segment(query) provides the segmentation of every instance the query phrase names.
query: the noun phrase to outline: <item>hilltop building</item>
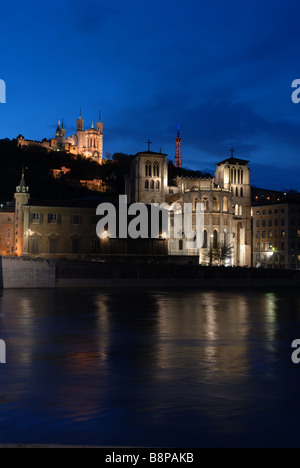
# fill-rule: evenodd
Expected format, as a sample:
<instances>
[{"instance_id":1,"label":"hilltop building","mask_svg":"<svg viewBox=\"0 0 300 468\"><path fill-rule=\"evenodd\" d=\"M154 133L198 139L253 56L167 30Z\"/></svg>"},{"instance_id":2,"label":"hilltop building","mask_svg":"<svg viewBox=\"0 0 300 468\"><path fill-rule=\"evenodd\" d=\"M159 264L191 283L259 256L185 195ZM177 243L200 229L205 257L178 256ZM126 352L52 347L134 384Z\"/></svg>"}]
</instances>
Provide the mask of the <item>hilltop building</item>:
<instances>
[{"instance_id":1,"label":"hilltop building","mask_svg":"<svg viewBox=\"0 0 300 468\"><path fill-rule=\"evenodd\" d=\"M81 155L87 158L94 160L100 164L102 164L103 158L103 131L104 125L99 114L99 120L96 124L95 128L93 123L91 128L84 130L84 121L82 117L81 111L76 123L76 133L71 136L67 137L63 122L58 121L58 126L56 131L55 138L45 139L41 142L40 141L26 140L22 135L18 139L18 146L22 148L30 146L37 146L45 149L48 151L64 150L68 153L76 156Z\"/></svg>"}]
</instances>

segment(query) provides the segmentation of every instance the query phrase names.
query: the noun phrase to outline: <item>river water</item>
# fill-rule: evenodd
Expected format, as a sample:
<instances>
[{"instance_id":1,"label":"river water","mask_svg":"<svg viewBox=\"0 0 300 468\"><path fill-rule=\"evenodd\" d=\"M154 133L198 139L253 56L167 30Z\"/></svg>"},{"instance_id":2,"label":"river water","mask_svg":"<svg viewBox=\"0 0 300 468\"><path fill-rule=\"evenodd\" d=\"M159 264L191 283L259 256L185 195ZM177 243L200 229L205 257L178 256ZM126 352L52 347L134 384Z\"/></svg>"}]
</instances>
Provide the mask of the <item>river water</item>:
<instances>
[{"instance_id":1,"label":"river water","mask_svg":"<svg viewBox=\"0 0 300 468\"><path fill-rule=\"evenodd\" d=\"M106 446L183 447L300 446L300 367L291 362L291 342L300 338L300 296L296 289L284 292L272 291L154 291L132 290L30 290L4 291L0 301L0 336L7 344L7 364L0 365L0 443L21 443L82 444Z\"/></svg>"}]
</instances>

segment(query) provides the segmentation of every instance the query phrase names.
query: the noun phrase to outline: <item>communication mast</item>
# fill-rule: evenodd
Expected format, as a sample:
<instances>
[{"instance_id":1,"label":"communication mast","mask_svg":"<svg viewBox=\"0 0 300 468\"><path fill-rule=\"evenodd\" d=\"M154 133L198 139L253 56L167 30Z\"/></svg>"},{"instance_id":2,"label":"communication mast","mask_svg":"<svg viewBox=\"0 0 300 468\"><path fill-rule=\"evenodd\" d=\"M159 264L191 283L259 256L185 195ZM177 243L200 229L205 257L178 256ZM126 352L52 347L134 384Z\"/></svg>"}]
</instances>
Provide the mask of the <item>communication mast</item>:
<instances>
[{"instance_id":1,"label":"communication mast","mask_svg":"<svg viewBox=\"0 0 300 468\"><path fill-rule=\"evenodd\" d=\"M176 141L176 148L175 163L175 167L180 168L182 168L181 149L181 145L180 128L178 124L178 131Z\"/></svg>"}]
</instances>

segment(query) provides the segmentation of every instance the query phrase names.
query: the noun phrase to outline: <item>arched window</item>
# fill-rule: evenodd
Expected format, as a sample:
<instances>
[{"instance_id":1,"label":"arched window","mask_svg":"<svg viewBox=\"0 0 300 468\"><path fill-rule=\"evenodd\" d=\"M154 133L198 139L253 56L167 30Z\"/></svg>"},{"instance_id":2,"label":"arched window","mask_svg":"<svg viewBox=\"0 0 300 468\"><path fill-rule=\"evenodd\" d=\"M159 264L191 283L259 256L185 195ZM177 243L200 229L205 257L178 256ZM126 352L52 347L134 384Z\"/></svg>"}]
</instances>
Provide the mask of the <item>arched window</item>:
<instances>
[{"instance_id":1,"label":"arched window","mask_svg":"<svg viewBox=\"0 0 300 468\"><path fill-rule=\"evenodd\" d=\"M160 181L157 181L156 184L156 191L160 191Z\"/></svg>"},{"instance_id":2,"label":"arched window","mask_svg":"<svg viewBox=\"0 0 300 468\"><path fill-rule=\"evenodd\" d=\"M237 203L235 206L235 216L239 216L239 206Z\"/></svg>"},{"instance_id":3,"label":"arched window","mask_svg":"<svg viewBox=\"0 0 300 468\"><path fill-rule=\"evenodd\" d=\"M208 235L207 230L204 230L203 235L203 248L208 248Z\"/></svg>"},{"instance_id":4,"label":"arched window","mask_svg":"<svg viewBox=\"0 0 300 468\"><path fill-rule=\"evenodd\" d=\"M231 169L231 181L229 182L233 183L234 181L234 171L235 170Z\"/></svg>"},{"instance_id":5,"label":"arched window","mask_svg":"<svg viewBox=\"0 0 300 468\"><path fill-rule=\"evenodd\" d=\"M224 197L223 202L223 211L226 212L228 211L228 201L227 197Z\"/></svg>"},{"instance_id":6,"label":"arched window","mask_svg":"<svg viewBox=\"0 0 300 468\"><path fill-rule=\"evenodd\" d=\"M150 186L150 190L153 191L154 191L155 185L154 181L152 179Z\"/></svg>"},{"instance_id":7,"label":"arched window","mask_svg":"<svg viewBox=\"0 0 300 468\"><path fill-rule=\"evenodd\" d=\"M236 188L236 197L239 197L239 190L240 189Z\"/></svg>"},{"instance_id":8,"label":"arched window","mask_svg":"<svg viewBox=\"0 0 300 468\"><path fill-rule=\"evenodd\" d=\"M238 170L234 169L234 182L236 185L237 177L237 171Z\"/></svg>"},{"instance_id":9,"label":"arched window","mask_svg":"<svg viewBox=\"0 0 300 468\"><path fill-rule=\"evenodd\" d=\"M219 203L217 198L214 198L213 201L213 211L219 211Z\"/></svg>"},{"instance_id":10,"label":"arched window","mask_svg":"<svg viewBox=\"0 0 300 468\"><path fill-rule=\"evenodd\" d=\"M206 198L204 198L203 201L205 211L209 211L209 200Z\"/></svg>"},{"instance_id":11,"label":"arched window","mask_svg":"<svg viewBox=\"0 0 300 468\"><path fill-rule=\"evenodd\" d=\"M216 248L218 243L218 234L217 230L214 230L213 237L213 247Z\"/></svg>"},{"instance_id":12,"label":"arched window","mask_svg":"<svg viewBox=\"0 0 300 468\"><path fill-rule=\"evenodd\" d=\"M146 180L145 185L145 190L148 191L149 191L149 180Z\"/></svg>"},{"instance_id":13,"label":"arched window","mask_svg":"<svg viewBox=\"0 0 300 468\"><path fill-rule=\"evenodd\" d=\"M179 250L182 251L183 249L183 240L179 240Z\"/></svg>"},{"instance_id":14,"label":"arched window","mask_svg":"<svg viewBox=\"0 0 300 468\"><path fill-rule=\"evenodd\" d=\"M244 172L245 171L241 170L241 184L244 184Z\"/></svg>"},{"instance_id":15,"label":"arched window","mask_svg":"<svg viewBox=\"0 0 300 468\"><path fill-rule=\"evenodd\" d=\"M156 160L153 165L153 176L155 177L159 177L160 170L159 165L159 164Z\"/></svg>"},{"instance_id":16,"label":"arched window","mask_svg":"<svg viewBox=\"0 0 300 468\"><path fill-rule=\"evenodd\" d=\"M239 168L238 173L238 184L240 184L240 178L241 180L240 174L241 172Z\"/></svg>"},{"instance_id":17,"label":"arched window","mask_svg":"<svg viewBox=\"0 0 300 468\"><path fill-rule=\"evenodd\" d=\"M148 160L145 164L145 173L146 177L152 177L152 168L150 160L149 162Z\"/></svg>"},{"instance_id":18,"label":"arched window","mask_svg":"<svg viewBox=\"0 0 300 468\"><path fill-rule=\"evenodd\" d=\"M241 187L240 193L240 197L243 197L244 195L243 187L242 189Z\"/></svg>"}]
</instances>

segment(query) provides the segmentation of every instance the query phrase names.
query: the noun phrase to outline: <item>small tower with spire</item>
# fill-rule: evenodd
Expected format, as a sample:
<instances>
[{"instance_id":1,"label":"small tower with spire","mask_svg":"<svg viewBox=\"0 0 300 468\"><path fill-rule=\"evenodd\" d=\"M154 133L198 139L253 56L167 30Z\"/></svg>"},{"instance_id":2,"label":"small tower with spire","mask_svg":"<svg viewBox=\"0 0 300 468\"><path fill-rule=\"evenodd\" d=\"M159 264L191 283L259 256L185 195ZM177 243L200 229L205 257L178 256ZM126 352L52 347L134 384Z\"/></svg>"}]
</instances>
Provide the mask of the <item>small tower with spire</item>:
<instances>
[{"instance_id":1,"label":"small tower with spire","mask_svg":"<svg viewBox=\"0 0 300 468\"><path fill-rule=\"evenodd\" d=\"M82 110L80 107L80 111L79 118L77 120L77 132L83 132L84 130L84 120L82 118Z\"/></svg>"},{"instance_id":2,"label":"small tower with spire","mask_svg":"<svg viewBox=\"0 0 300 468\"><path fill-rule=\"evenodd\" d=\"M60 122L59 120L58 125L56 132L57 148L57 149L61 149L63 148L64 132L63 127L61 127L61 120Z\"/></svg>"},{"instance_id":3,"label":"small tower with spire","mask_svg":"<svg viewBox=\"0 0 300 468\"><path fill-rule=\"evenodd\" d=\"M175 163L175 167L180 168L182 168L181 149L181 145L180 128L178 123L178 130L176 140L176 148Z\"/></svg>"},{"instance_id":4,"label":"small tower with spire","mask_svg":"<svg viewBox=\"0 0 300 468\"><path fill-rule=\"evenodd\" d=\"M96 125L97 130L99 131L101 135L103 135L103 131L104 125L102 121L101 120L101 112L99 112L99 120Z\"/></svg>"},{"instance_id":5,"label":"small tower with spire","mask_svg":"<svg viewBox=\"0 0 300 468\"><path fill-rule=\"evenodd\" d=\"M28 204L29 198L30 200L29 188L26 183L25 178L25 170L23 167L21 180L19 184L16 188L15 199L15 228L14 251L16 256L22 256L23 254L24 231L23 212L23 206Z\"/></svg>"}]
</instances>

